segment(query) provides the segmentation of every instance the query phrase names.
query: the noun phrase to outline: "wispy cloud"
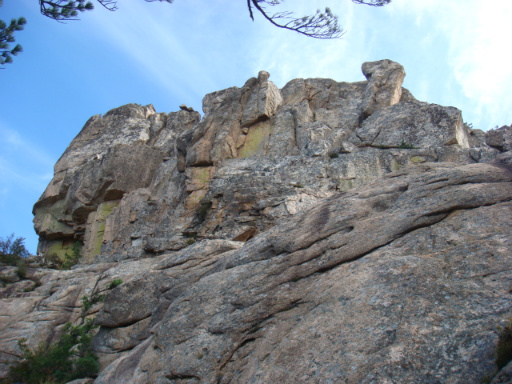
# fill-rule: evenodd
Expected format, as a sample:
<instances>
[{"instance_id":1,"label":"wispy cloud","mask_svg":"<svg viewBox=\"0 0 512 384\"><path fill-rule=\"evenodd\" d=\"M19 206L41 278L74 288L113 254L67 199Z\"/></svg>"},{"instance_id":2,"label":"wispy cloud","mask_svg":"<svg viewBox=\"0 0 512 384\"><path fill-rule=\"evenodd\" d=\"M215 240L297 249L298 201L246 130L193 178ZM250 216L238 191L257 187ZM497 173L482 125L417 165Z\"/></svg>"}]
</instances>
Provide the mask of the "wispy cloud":
<instances>
[{"instance_id":1,"label":"wispy cloud","mask_svg":"<svg viewBox=\"0 0 512 384\"><path fill-rule=\"evenodd\" d=\"M28 188L41 193L53 176L52 170L56 159L49 155L44 150L28 140L24 139L15 131L4 126L0 125L0 176L2 180L3 188L2 187L3 194L14 193L20 188Z\"/></svg>"},{"instance_id":2,"label":"wispy cloud","mask_svg":"<svg viewBox=\"0 0 512 384\"><path fill-rule=\"evenodd\" d=\"M15 153L24 157L35 163L45 166L53 166L55 159L44 151L46 150L39 147L28 140L24 139L17 131L3 127L0 123L0 145L2 146L4 155L8 153Z\"/></svg>"},{"instance_id":3,"label":"wispy cloud","mask_svg":"<svg viewBox=\"0 0 512 384\"><path fill-rule=\"evenodd\" d=\"M219 1L216 7L205 7L202 1L192 0L182 3L168 4L136 2L119 4L120 9L116 13L112 13L96 9L90 19L95 25L95 34L126 56L130 63L136 63L140 68L141 74L145 74L150 82L160 88L164 88L175 97L187 100L201 100L205 89L212 91L218 90L219 78L228 74L233 74L234 69L227 65L230 59L226 55L226 47L237 41L238 35L224 33L219 24L224 23L224 31L235 30L239 24L234 12L239 10L231 8L228 1ZM245 44L240 42L242 52ZM183 18L184 13L188 18Z\"/></svg>"},{"instance_id":4,"label":"wispy cloud","mask_svg":"<svg viewBox=\"0 0 512 384\"><path fill-rule=\"evenodd\" d=\"M512 117L509 107L512 103L512 95L509 90L512 85L512 70L508 63L512 57L509 48L509 24L512 17L512 2L505 0L498 0L491 2L483 2L479 0L467 0L463 2L449 2L438 0L412 2L405 0L394 0L394 13L412 17L416 16L416 22L426 25L430 30L442 32L442 36L448 46L447 58L442 58L451 69L452 74L467 100L468 106L466 112L477 125L494 120L496 124L509 122ZM491 127L482 126L486 129Z\"/></svg>"}]
</instances>

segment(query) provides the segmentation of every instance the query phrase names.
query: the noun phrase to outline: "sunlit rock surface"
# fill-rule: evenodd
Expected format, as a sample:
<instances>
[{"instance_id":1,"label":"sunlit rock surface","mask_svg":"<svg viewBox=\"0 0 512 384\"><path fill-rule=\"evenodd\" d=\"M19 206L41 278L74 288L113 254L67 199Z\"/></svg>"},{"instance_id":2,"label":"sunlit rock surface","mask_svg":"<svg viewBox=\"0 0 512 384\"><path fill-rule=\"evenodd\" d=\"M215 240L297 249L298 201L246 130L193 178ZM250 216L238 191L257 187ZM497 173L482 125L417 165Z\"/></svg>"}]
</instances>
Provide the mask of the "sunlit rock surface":
<instances>
[{"instance_id":1,"label":"sunlit rock surface","mask_svg":"<svg viewBox=\"0 0 512 384\"><path fill-rule=\"evenodd\" d=\"M4 375L21 354L16 340L24 336L31 347L57 340L64 324L92 317L100 327L92 343L103 368L94 383L481 383L497 374L496 353L500 330L509 324L512 313L512 177L511 126L485 132L467 127L458 109L418 101L403 87L404 67L389 60L362 64L367 80L349 84L328 79L294 79L278 90L264 70L244 84L204 96L203 116L184 105L179 112L156 113L152 106L127 105L90 119L55 166L55 177L34 207L36 231L40 234L39 252L48 260L63 259L79 245L81 264L66 272L33 265L27 272L28 280L18 279L12 267L0 267L4 286L0 291L0 373ZM105 300L84 310L83 296L105 295ZM110 290L114 278L124 282Z\"/></svg>"}]
</instances>

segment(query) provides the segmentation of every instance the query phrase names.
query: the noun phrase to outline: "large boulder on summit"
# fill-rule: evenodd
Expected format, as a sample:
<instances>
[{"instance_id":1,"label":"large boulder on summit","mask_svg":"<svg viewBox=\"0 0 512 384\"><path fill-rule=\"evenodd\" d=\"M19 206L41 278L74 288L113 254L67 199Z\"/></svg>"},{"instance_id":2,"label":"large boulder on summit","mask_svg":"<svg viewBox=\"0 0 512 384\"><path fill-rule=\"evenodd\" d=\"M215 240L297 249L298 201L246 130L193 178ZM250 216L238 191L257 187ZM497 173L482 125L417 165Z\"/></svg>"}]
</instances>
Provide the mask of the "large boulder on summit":
<instances>
[{"instance_id":1,"label":"large boulder on summit","mask_svg":"<svg viewBox=\"0 0 512 384\"><path fill-rule=\"evenodd\" d=\"M91 344L101 366L95 384L128 383L476 383L508 377L510 369L501 370L502 349L512 312L512 153L510 127L484 132L464 124L459 109L417 101L402 84L406 72L400 64L385 60L362 64L364 78L355 84L326 79L293 79L280 90L264 70L241 86L210 93L203 98L203 116L185 106L170 114L156 113L153 107L130 104L91 118L55 165L55 177L34 207L36 230L40 237L39 251L46 261L58 262L78 253L81 262L70 270L47 269L44 264L30 264L24 279L11 267L0 267L0 377L7 377L9 366L21 360L22 352L17 342L23 336L30 348L58 340L67 321L77 325L90 318L98 327Z\"/></svg>"},{"instance_id":2,"label":"large boulder on summit","mask_svg":"<svg viewBox=\"0 0 512 384\"><path fill-rule=\"evenodd\" d=\"M390 60L382 60L374 62L367 62L362 65L362 69L363 73L368 80L368 84L365 91L362 109L363 116L367 117L371 115L376 111L382 108L396 104L400 101L402 94L402 86L405 76L405 69L399 64Z\"/></svg>"}]
</instances>

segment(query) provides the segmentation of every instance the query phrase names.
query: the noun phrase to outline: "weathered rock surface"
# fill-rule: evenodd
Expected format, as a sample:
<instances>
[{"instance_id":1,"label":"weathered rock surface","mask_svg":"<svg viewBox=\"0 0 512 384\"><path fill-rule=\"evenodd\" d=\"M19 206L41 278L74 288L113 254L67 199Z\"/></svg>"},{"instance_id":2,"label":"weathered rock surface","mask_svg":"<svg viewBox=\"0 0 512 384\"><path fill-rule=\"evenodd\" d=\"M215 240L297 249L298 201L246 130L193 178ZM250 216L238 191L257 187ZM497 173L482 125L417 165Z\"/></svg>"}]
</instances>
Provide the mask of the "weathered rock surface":
<instances>
[{"instance_id":1,"label":"weathered rock surface","mask_svg":"<svg viewBox=\"0 0 512 384\"><path fill-rule=\"evenodd\" d=\"M486 141L485 139L486 144L501 151L508 151L512 150L512 130L511 126L504 126L498 129L489 131L486 136Z\"/></svg>"},{"instance_id":2,"label":"weathered rock surface","mask_svg":"<svg viewBox=\"0 0 512 384\"><path fill-rule=\"evenodd\" d=\"M204 117L186 106L170 114L156 113L151 106L128 105L90 119L55 166L55 177L34 208L35 226L41 238L39 252L52 259L65 257L78 242L83 263L66 272L31 266L22 280L11 266L0 269L4 287L0 289L0 376L21 356L17 340L24 336L31 347L57 340L64 324L94 317L100 329L92 341L102 369L96 383L479 383L495 376L495 383L509 375L505 369L497 375L496 352L501 329L509 324L512 313L512 175L511 126L488 132L469 129L458 109L420 102L401 86L405 73L401 65L385 60L362 65L367 81L348 84L326 79L295 79L279 90L264 71L240 88L234 87L207 95L203 101ZM82 297L106 297L85 311ZM119 278L124 283L112 289L108 284Z\"/></svg>"},{"instance_id":3,"label":"weathered rock surface","mask_svg":"<svg viewBox=\"0 0 512 384\"><path fill-rule=\"evenodd\" d=\"M152 106L142 107L131 104L90 119L56 165L54 178L34 208L36 230L40 236L40 252L48 256L63 258L77 241L83 245L81 252L84 261L92 262L99 254L101 260L108 261L159 254L185 247L191 236L200 238L247 239L273 226L278 219L294 214L320 199L368 182L387 173L414 164L436 161L463 163L490 161L499 153L508 149L506 128L484 135L473 134L464 123L458 109L419 102L400 86L406 73L399 64L386 60L363 64L363 71L368 80L349 84L326 79L293 79L280 91L269 79L269 74L264 71L240 88L234 87L207 95L203 101L204 118L189 108L168 114L156 113Z\"/></svg>"}]
</instances>

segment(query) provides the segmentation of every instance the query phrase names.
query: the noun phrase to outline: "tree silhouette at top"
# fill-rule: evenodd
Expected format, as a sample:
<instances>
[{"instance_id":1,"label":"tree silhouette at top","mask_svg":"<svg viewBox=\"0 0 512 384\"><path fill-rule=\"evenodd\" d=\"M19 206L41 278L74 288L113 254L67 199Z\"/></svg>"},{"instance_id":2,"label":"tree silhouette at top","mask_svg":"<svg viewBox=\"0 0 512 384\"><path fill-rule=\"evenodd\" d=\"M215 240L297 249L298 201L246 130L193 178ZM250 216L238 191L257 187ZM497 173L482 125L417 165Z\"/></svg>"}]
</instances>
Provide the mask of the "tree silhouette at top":
<instances>
[{"instance_id":1,"label":"tree silhouette at top","mask_svg":"<svg viewBox=\"0 0 512 384\"><path fill-rule=\"evenodd\" d=\"M274 26L296 32L306 36L321 39L332 39L341 37L344 33L338 22L338 17L332 13L327 6L324 11L317 10L313 15L308 15L300 17L295 16L294 11L285 11L271 12L271 8L283 4L285 0L246 0L250 18L254 21L254 15L257 11ZM88 0L39 0L41 12L44 15L58 21L77 20L78 13L94 9L93 3ZM392 0L351 0L357 4L361 4L373 6L382 6L390 3ZM95 0L101 5L108 10L113 11L117 10L117 0ZM147 2L152 2L157 1L170 3L174 0L144 0Z\"/></svg>"},{"instance_id":2,"label":"tree silhouette at top","mask_svg":"<svg viewBox=\"0 0 512 384\"><path fill-rule=\"evenodd\" d=\"M338 23L338 18L327 6L323 12L318 10L312 15L297 17L293 11L286 11L271 12L271 8L283 4L285 0L246 0L250 18L254 21L256 11L273 25L279 28L290 30L309 37L320 39L332 39L342 37L344 32ZM94 3L89 0L39 0L40 10L43 15L60 22L71 20L78 20L79 13L94 9ZM8 24L0 19L0 70L5 64L13 62L12 58L22 51L22 46L18 44L11 48L10 44L15 43L14 32L23 30L27 20L22 17L13 20ZM383 6L389 4L392 0L351 0L355 3L373 6ZM117 10L117 0L95 0L102 6L111 12ZM148 2L163 2L172 3L174 0L144 0ZM0 0L0 8L2 4L4 0Z\"/></svg>"},{"instance_id":3,"label":"tree silhouette at top","mask_svg":"<svg viewBox=\"0 0 512 384\"><path fill-rule=\"evenodd\" d=\"M94 9L94 5L91 1L81 0L39 0L40 10L43 15L58 21L78 20L77 15L81 12ZM98 3L108 10L113 11L117 10L117 0L97 0ZM152 2L156 1L172 3L174 0L144 0L147 2Z\"/></svg>"}]
</instances>

